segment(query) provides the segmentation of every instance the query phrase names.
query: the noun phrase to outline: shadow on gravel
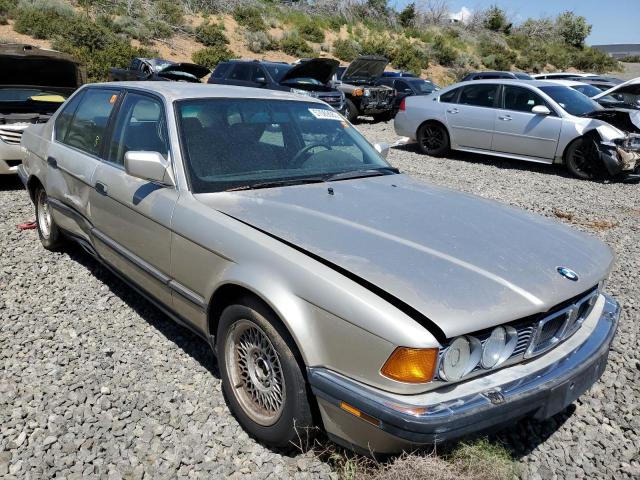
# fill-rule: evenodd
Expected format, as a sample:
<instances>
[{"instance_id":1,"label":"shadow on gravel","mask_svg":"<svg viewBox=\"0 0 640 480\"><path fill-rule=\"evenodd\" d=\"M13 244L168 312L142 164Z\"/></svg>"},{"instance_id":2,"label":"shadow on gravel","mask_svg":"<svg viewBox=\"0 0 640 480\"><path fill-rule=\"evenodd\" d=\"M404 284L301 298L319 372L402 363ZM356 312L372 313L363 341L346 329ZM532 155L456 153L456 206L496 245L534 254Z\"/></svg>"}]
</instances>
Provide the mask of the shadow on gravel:
<instances>
[{"instance_id":1,"label":"shadow on gravel","mask_svg":"<svg viewBox=\"0 0 640 480\"><path fill-rule=\"evenodd\" d=\"M111 292L122 300L142 318L210 372L216 378L220 378L217 363L209 345L200 337L175 322L154 305L103 265L78 246L74 244L64 249L70 258L86 268L107 287Z\"/></svg>"},{"instance_id":2,"label":"shadow on gravel","mask_svg":"<svg viewBox=\"0 0 640 480\"><path fill-rule=\"evenodd\" d=\"M18 175L0 175L0 191L10 191L23 190L24 188L23 184L17 176Z\"/></svg>"}]
</instances>

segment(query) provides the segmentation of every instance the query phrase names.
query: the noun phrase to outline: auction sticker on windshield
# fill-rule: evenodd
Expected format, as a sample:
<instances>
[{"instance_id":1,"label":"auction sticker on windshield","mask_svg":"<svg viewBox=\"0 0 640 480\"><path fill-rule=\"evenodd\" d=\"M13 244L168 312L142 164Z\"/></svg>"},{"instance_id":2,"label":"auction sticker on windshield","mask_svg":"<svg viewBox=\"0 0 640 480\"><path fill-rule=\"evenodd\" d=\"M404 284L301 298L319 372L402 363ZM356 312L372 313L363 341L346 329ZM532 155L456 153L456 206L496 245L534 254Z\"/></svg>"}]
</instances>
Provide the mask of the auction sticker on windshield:
<instances>
[{"instance_id":1,"label":"auction sticker on windshield","mask_svg":"<svg viewBox=\"0 0 640 480\"><path fill-rule=\"evenodd\" d=\"M325 119L332 120L343 121L343 117L338 113L334 111L322 109L316 109L310 108L309 111L315 118L320 119Z\"/></svg>"}]
</instances>

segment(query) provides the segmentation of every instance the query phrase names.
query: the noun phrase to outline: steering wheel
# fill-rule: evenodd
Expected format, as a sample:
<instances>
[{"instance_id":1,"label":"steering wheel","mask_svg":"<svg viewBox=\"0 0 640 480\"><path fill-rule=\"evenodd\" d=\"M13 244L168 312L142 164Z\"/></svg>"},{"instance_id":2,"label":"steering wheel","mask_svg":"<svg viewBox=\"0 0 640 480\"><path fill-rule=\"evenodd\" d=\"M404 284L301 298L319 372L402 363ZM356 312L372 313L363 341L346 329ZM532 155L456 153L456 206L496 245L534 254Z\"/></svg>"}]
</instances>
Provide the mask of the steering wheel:
<instances>
[{"instance_id":1,"label":"steering wheel","mask_svg":"<svg viewBox=\"0 0 640 480\"><path fill-rule=\"evenodd\" d=\"M292 166L298 166L302 163L299 162L302 156L309 153L310 150L317 147L322 147L328 150L332 150L331 146L326 145L321 143L313 143L303 148L295 155L291 161Z\"/></svg>"}]
</instances>

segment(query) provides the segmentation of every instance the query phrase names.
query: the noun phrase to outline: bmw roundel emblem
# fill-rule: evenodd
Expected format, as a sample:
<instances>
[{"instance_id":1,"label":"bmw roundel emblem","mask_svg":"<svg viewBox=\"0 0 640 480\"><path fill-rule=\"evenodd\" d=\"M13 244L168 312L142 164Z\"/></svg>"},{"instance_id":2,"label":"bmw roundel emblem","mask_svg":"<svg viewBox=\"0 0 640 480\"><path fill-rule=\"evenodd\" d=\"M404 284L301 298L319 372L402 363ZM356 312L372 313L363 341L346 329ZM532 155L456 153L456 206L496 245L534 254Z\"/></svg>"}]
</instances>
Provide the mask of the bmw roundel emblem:
<instances>
[{"instance_id":1,"label":"bmw roundel emblem","mask_svg":"<svg viewBox=\"0 0 640 480\"><path fill-rule=\"evenodd\" d=\"M569 280L574 281L578 281L579 278L576 272L569 268L560 266L561 267L557 267L557 272L562 276Z\"/></svg>"}]
</instances>

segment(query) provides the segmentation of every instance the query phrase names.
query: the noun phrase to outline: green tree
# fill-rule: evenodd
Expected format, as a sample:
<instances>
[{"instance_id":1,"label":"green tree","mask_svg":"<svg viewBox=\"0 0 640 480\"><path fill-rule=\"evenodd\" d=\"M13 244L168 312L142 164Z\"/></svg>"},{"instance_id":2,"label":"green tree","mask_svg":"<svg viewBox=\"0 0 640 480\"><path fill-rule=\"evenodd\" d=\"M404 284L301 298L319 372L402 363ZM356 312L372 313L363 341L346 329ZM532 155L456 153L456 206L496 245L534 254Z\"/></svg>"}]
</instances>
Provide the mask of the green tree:
<instances>
[{"instance_id":1,"label":"green tree","mask_svg":"<svg viewBox=\"0 0 640 480\"><path fill-rule=\"evenodd\" d=\"M579 48L583 47L586 39L591 32L592 26L588 24L584 16L578 16L574 13L570 11L565 11L558 16L556 20L556 25L561 36L566 44Z\"/></svg>"},{"instance_id":2,"label":"green tree","mask_svg":"<svg viewBox=\"0 0 640 480\"><path fill-rule=\"evenodd\" d=\"M412 25L417 15L415 3L412 2L405 7L400 13L398 18L401 25L406 28Z\"/></svg>"},{"instance_id":3,"label":"green tree","mask_svg":"<svg viewBox=\"0 0 640 480\"><path fill-rule=\"evenodd\" d=\"M387 9L387 0L367 0L366 7L374 12L371 12L377 14L381 15L386 13Z\"/></svg>"},{"instance_id":4,"label":"green tree","mask_svg":"<svg viewBox=\"0 0 640 480\"><path fill-rule=\"evenodd\" d=\"M487 9L485 13L484 24L485 28L497 32L503 32L509 35L511 28L512 24L509 22L505 11L498 6L494 5Z\"/></svg>"}]
</instances>

